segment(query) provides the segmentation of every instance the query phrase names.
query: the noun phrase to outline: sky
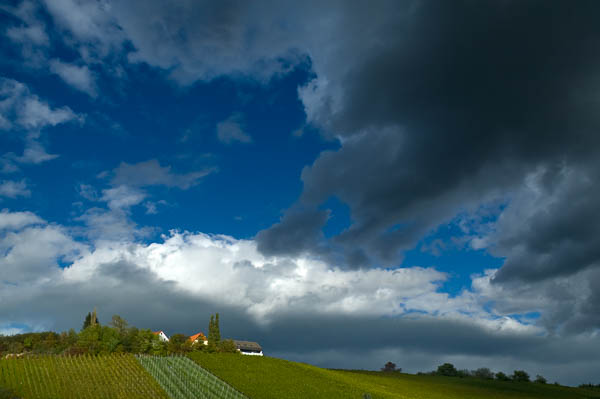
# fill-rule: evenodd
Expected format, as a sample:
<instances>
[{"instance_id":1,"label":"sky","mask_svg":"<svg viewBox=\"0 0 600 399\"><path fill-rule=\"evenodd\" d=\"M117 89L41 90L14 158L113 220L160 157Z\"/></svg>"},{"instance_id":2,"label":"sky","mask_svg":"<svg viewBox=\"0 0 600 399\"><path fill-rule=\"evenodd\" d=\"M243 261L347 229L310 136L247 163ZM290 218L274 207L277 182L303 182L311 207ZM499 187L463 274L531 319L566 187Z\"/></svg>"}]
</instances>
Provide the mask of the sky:
<instances>
[{"instance_id":1,"label":"sky","mask_svg":"<svg viewBox=\"0 0 600 399\"><path fill-rule=\"evenodd\" d=\"M600 123L600 4L595 1L312 1L220 1L3 0L0 6L0 334L80 328L86 313L97 307L101 323L118 314L137 327L189 335L206 329L210 314L220 312L222 336L260 342L266 354L326 367L378 369L390 360L407 372L428 371L447 361L464 370L485 367L509 373L518 368L564 384L597 383L600 361Z\"/></svg>"}]
</instances>

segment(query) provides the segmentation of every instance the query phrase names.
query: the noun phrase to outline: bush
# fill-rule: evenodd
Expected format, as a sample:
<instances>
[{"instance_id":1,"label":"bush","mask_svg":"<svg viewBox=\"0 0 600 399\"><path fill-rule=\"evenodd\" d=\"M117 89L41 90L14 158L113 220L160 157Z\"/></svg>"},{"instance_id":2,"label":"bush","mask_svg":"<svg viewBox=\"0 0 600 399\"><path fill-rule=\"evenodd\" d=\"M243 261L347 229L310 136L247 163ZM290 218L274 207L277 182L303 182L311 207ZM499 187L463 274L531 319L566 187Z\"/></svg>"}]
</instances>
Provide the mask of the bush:
<instances>
[{"instance_id":1,"label":"bush","mask_svg":"<svg viewBox=\"0 0 600 399\"><path fill-rule=\"evenodd\" d=\"M446 376L450 376L454 377L458 375L458 372L454 365L450 363L445 363L437 367L437 374L439 375Z\"/></svg>"},{"instance_id":2,"label":"bush","mask_svg":"<svg viewBox=\"0 0 600 399\"><path fill-rule=\"evenodd\" d=\"M219 342L219 352L226 353L238 353L237 348L233 340L229 339L227 339Z\"/></svg>"},{"instance_id":3,"label":"bush","mask_svg":"<svg viewBox=\"0 0 600 399\"><path fill-rule=\"evenodd\" d=\"M495 374L495 378L500 381L509 381L510 379L510 377L506 375L506 374L502 372L499 372Z\"/></svg>"},{"instance_id":4,"label":"bush","mask_svg":"<svg viewBox=\"0 0 600 399\"><path fill-rule=\"evenodd\" d=\"M528 373L523 370L514 370L513 375L512 374L511 379L516 382L530 382L530 378Z\"/></svg>"},{"instance_id":5,"label":"bush","mask_svg":"<svg viewBox=\"0 0 600 399\"><path fill-rule=\"evenodd\" d=\"M546 384L547 382L547 381L544 377L540 375L536 375L535 383Z\"/></svg>"}]
</instances>

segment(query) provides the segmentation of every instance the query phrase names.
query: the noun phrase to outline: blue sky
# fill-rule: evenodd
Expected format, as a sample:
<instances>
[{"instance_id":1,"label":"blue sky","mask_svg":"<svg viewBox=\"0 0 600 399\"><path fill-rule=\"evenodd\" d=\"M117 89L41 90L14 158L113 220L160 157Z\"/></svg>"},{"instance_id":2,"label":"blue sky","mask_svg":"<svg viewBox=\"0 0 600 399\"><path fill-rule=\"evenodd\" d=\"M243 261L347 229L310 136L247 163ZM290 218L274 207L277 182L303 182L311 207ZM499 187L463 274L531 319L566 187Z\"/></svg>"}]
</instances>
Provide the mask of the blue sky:
<instances>
[{"instance_id":1,"label":"blue sky","mask_svg":"<svg viewBox=\"0 0 600 399\"><path fill-rule=\"evenodd\" d=\"M67 106L83 118L76 122L45 129L47 151L61 156L40 168L32 167L22 171L29 184L35 186L43 200L33 197L16 199L11 205L25 210L33 206L41 216L60 223L73 223L74 204L83 201L78 191L81 184L90 185L99 190L108 182L97 175L115 169L121 162L135 164L153 159L179 173L209 169L212 173L191 189L181 190L156 187L149 190L154 201L167 201L159 213L149 214L143 209L133 210L136 223L158 228L161 233L173 228L226 234L247 238L278 220L280 212L291 204L301 191L300 172L303 166L313 161L321 150L337 147L335 142L323 140L314 130L297 137L291 134L304 126L303 107L297 96L297 87L305 83L310 75L310 64L300 64L284 76L263 84L246 77L217 79L182 88L166 78L164 72L153 70L143 65L126 65L127 80L100 74L95 84L99 87L106 87L110 95L94 98L74 88L55 75L29 71L25 74L16 72L8 62L4 64L2 74L26 82L29 89L56 107ZM217 124L233 117L251 141L247 143L222 143L217 136ZM3 148L16 153L23 152L23 143L11 137L4 137ZM69 55L57 51L56 57ZM118 88L117 94L111 88Z\"/></svg>"},{"instance_id":2,"label":"blue sky","mask_svg":"<svg viewBox=\"0 0 600 399\"><path fill-rule=\"evenodd\" d=\"M597 206L598 150L597 46L600 36L594 17L600 12L594 2L580 4L557 26L564 4L544 5L534 1L498 3L487 7L467 2L382 2L377 4L332 2L302 6L290 3L143 2L13 0L0 6L0 333L71 328L94 306L105 320L116 312L137 326L191 334L205 327L196 321L220 310L225 335L258 341L273 355L334 367L378 368L391 359L408 371L425 370L447 360L462 368L488 367L509 372L516 367L574 384L598 363L598 294L600 256ZM372 343L352 352L372 325L378 328ZM311 339L293 340L299 328Z\"/></svg>"}]
</instances>

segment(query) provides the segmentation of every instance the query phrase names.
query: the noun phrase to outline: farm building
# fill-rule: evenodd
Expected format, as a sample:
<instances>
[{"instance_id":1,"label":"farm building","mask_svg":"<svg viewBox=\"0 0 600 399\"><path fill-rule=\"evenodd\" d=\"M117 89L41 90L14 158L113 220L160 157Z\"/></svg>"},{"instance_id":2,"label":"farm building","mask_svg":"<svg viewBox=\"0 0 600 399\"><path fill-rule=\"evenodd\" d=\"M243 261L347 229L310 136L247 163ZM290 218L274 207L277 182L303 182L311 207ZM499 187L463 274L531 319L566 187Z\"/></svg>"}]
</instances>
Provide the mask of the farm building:
<instances>
[{"instance_id":1,"label":"farm building","mask_svg":"<svg viewBox=\"0 0 600 399\"><path fill-rule=\"evenodd\" d=\"M204 334L201 332L198 333L193 335L189 337L189 341L190 341L193 343L202 343L205 345L209 344L208 343L208 341Z\"/></svg>"},{"instance_id":2,"label":"farm building","mask_svg":"<svg viewBox=\"0 0 600 399\"><path fill-rule=\"evenodd\" d=\"M245 341L234 340L234 343L237 349L241 354L246 355L263 356L262 348L259 344L255 342Z\"/></svg>"},{"instance_id":3,"label":"farm building","mask_svg":"<svg viewBox=\"0 0 600 399\"><path fill-rule=\"evenodd\" d=\"M161 330L162 331L153 332L153 334L158 335L159 339L164 342L168 342L169 340L168 336Z\"/></svg>"}]
</instances>

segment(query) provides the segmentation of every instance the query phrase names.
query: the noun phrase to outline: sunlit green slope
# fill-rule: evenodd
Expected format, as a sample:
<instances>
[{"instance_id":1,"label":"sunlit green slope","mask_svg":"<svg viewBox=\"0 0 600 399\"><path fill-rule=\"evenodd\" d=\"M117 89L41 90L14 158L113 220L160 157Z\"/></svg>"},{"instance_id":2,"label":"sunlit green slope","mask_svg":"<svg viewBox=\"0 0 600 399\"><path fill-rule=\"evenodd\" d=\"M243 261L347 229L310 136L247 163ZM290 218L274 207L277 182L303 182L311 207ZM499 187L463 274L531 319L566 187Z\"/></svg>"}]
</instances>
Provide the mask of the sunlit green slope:
<instances>
[{"instance_id":1,"label":"sunlit green slope","mask_svg":"<svg viewBox=\"0 0 600 399\"><path fill-rule=\"evenodd\" d=\"M366 392L374 399L380 398L433 399L502 399L507 398L556 399L567 399L600 398L600 393L583 389L531 383L519 383L481 380L474 378L459 378L409 375L396 373L364 372L329 370L301 363L297 363L275 358L246 356L227 354L210 354L196 353L190 356L196 362L253 399L299 399L311 398L344 399L353 398L362 399Z\"/></svg>"}]
</instances>

